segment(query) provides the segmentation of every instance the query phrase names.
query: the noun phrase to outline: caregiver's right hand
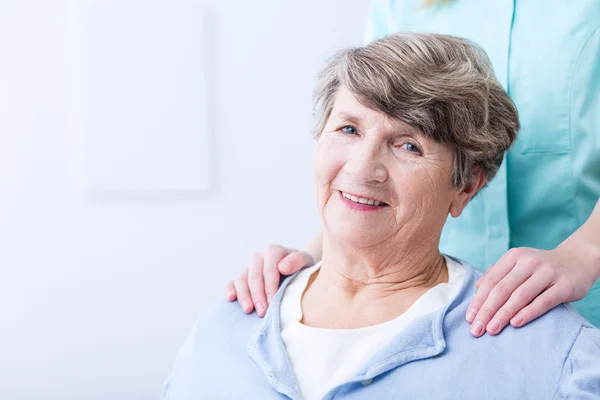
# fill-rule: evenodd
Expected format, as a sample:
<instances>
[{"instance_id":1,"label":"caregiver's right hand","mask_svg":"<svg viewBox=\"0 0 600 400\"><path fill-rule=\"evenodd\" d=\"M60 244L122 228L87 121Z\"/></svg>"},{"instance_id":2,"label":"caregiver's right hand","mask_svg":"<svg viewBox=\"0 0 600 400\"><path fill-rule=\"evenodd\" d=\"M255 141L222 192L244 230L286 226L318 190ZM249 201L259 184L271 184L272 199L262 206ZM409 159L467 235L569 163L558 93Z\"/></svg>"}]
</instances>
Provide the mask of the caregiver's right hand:
<instances>
[{"instance_id":1,"label":"caregiver's right hand","mask_svg":"<svg viewBox=\"0 0 600 400\"><path fill-rule=\"evenodd\" d=\"M226 297L229 302L237 299L245 313L250 313L255 309L260 318L264 316L272 298L278 290L281 275L290 275L305 267L314 265L314 258L306 252L277 245L269 245L264 252L255 253L252 257L249 265L236 280L229 282L225 288Z\"/></svg>"}]
</instances>

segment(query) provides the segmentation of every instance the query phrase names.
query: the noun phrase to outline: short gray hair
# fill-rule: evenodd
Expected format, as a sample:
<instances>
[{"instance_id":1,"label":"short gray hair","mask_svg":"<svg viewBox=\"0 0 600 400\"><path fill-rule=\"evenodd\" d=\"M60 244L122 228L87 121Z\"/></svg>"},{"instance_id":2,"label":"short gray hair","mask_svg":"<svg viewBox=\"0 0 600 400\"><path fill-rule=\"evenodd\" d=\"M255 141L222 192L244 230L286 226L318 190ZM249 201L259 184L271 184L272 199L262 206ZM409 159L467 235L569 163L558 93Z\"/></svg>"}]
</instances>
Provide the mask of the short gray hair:
<instances>
[{"instance_id":1,"label":"short gray hair","mask_svg":"<svg viewBox=\"0 0 600 400\"><path fill-rule=\"evenodd\" d=\"M519 126L517 110L504 89L494 76L490 60L480 47L462 38L433 34L394 34L375 41L365 46L344 50L336 54L319 74L314 96L314 134L317 139L323 130L331 113L335 96L340 86L345 86L365 105L419 129L426 137L452 146L454 155L452 182L453 187L464 187L470 183L473 167L480 167L488 181L494 177L507 150L516 139Z\"/></svg>"}]
</instances>

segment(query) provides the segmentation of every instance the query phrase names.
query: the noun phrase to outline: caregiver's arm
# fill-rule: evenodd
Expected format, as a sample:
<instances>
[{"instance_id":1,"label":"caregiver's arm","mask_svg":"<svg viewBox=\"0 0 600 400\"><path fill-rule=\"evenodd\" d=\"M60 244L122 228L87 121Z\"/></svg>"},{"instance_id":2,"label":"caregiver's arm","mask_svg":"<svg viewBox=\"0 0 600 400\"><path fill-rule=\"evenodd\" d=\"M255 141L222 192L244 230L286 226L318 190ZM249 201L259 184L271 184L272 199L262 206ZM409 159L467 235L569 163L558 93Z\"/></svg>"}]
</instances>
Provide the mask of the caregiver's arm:
<instances>
[{"instance_id":1,"label":"caregiver's arm","mask_svg":"<svg viewBox=\"0 0 600 400\"><path fill-rule=\"evenodd\" d=\"M467 312L467 321L472 322L471 331L474 336L480 336L484 333L497 334L509 323L516 327L522 326L542 315L558 304L580 300L586 295L592 286L600 277L600 198L591 215L584 224L556 248L548 251L529 248L515 248L506 253L477 283L478 289Z\"/></svg>"},{"instance_id":2,"label":"caregiver's arm","mask_svg":"<svg viewBox=\"0 0 600 400\"><path fill-rule=\"evenodd\" d=\"M278 289L281 275L290 275L305 267L313 265L321 259L322 239L322 229L320 228L310 242L305 251L292 249L277 245L269 245L264 252L254 254L249 265L235 281L230 281L226 286L225 290L227 300L232 301L237 299L245 313L251 313L255 308L259 316L264 316L272 298Z\"/></svg>"}]
</instances>

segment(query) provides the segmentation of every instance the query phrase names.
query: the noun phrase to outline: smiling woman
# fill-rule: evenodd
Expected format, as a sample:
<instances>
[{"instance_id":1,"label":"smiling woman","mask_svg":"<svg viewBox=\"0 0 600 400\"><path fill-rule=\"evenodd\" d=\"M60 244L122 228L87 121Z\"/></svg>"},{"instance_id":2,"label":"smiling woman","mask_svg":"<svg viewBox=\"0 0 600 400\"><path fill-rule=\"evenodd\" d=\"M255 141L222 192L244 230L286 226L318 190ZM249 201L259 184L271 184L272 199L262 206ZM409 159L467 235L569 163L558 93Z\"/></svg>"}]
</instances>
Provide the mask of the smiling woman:
<instances>
[{"instance_id":1,"label":"smiling woman","mask_svg":"<svg viewBox=\"0 0 600 400\"><path fill-rule=\"evenodd\" d=\"M462 190L450 184L452 180L453 152L451 145L434 141L400 119L392 118L381 112L362 104L346 85L341 85L337 90L328 121L319 136L315 158L315 178L318 202L325 229L329 232L328 239L347 243L358 249L371 248L382 243L392 246L403 242L401 238L411 238L423 244L423 240L434 241L444 222L449 209L457 216L468 200L483 183L484 179L481 173ZM358 211L378 211L366 218L360 213L349 213L347 208ZM436 243L426 247L439 257ZM368 200L380 202L379 206L369 205ZM404 242L408 247L414 243ZM388 250L379 253L387 255Z\"/></svg>"},{"instance_id":2,"label":"smiling woman","mask_svg":"<svg viewBox=\"0 0 600 400\"><path fill-rule=\"evenodd\" d=\"M485 52L465 40L447 36L419 34L396 34L334 56L319 76L314 104L317 147L314 164L317 201L324 229L322 262L287 279L274 297L264 320L255 314L248 315L234 304L223 302L200 321L180 352L163 394L166 399L206 398L309 399L350 398L354 399L419 398L451 399L510 398L553 398L559 389L563 397L600 394L600 376L595 372L600 358L600 331L592 327L570 306L559 306L519 332L508 327L501 336L476 339L469 335L464 315L481 273L464 261L439 253L438 244L448 213L456 217L479 190L495 175L503 156L516 137L519 124L515 108L493 74ZM477 375L478 386L464 376Z\"/></svg>"}]
</instances>

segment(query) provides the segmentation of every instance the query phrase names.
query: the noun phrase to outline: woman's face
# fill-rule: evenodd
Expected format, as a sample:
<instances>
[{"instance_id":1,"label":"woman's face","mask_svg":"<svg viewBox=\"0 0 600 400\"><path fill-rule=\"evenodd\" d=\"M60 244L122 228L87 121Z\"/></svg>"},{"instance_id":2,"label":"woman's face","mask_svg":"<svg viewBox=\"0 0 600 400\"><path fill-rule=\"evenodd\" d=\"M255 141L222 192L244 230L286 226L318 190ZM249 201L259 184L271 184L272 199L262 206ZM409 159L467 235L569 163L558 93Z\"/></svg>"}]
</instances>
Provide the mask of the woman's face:
<instances>
[{"instance_id":1,"label":"woman's face","mask_svg":"<svg viewBox=\"0 0 600 400\"><path fill-rule=\"evenodd\" d=\"M458 216L472 195L451 186L453 155L451 147L426 138L416 129L401 121L393 119L383 113L362 105L347 88L341 87L337 92L332 112L318 141L315 157L315 181L319 207L326 230L337 239L357 247L370 247L387 241L392 245L400 241L417 243L429 237L438 238L448 213Z\"/></svg>"}]
</instances>

